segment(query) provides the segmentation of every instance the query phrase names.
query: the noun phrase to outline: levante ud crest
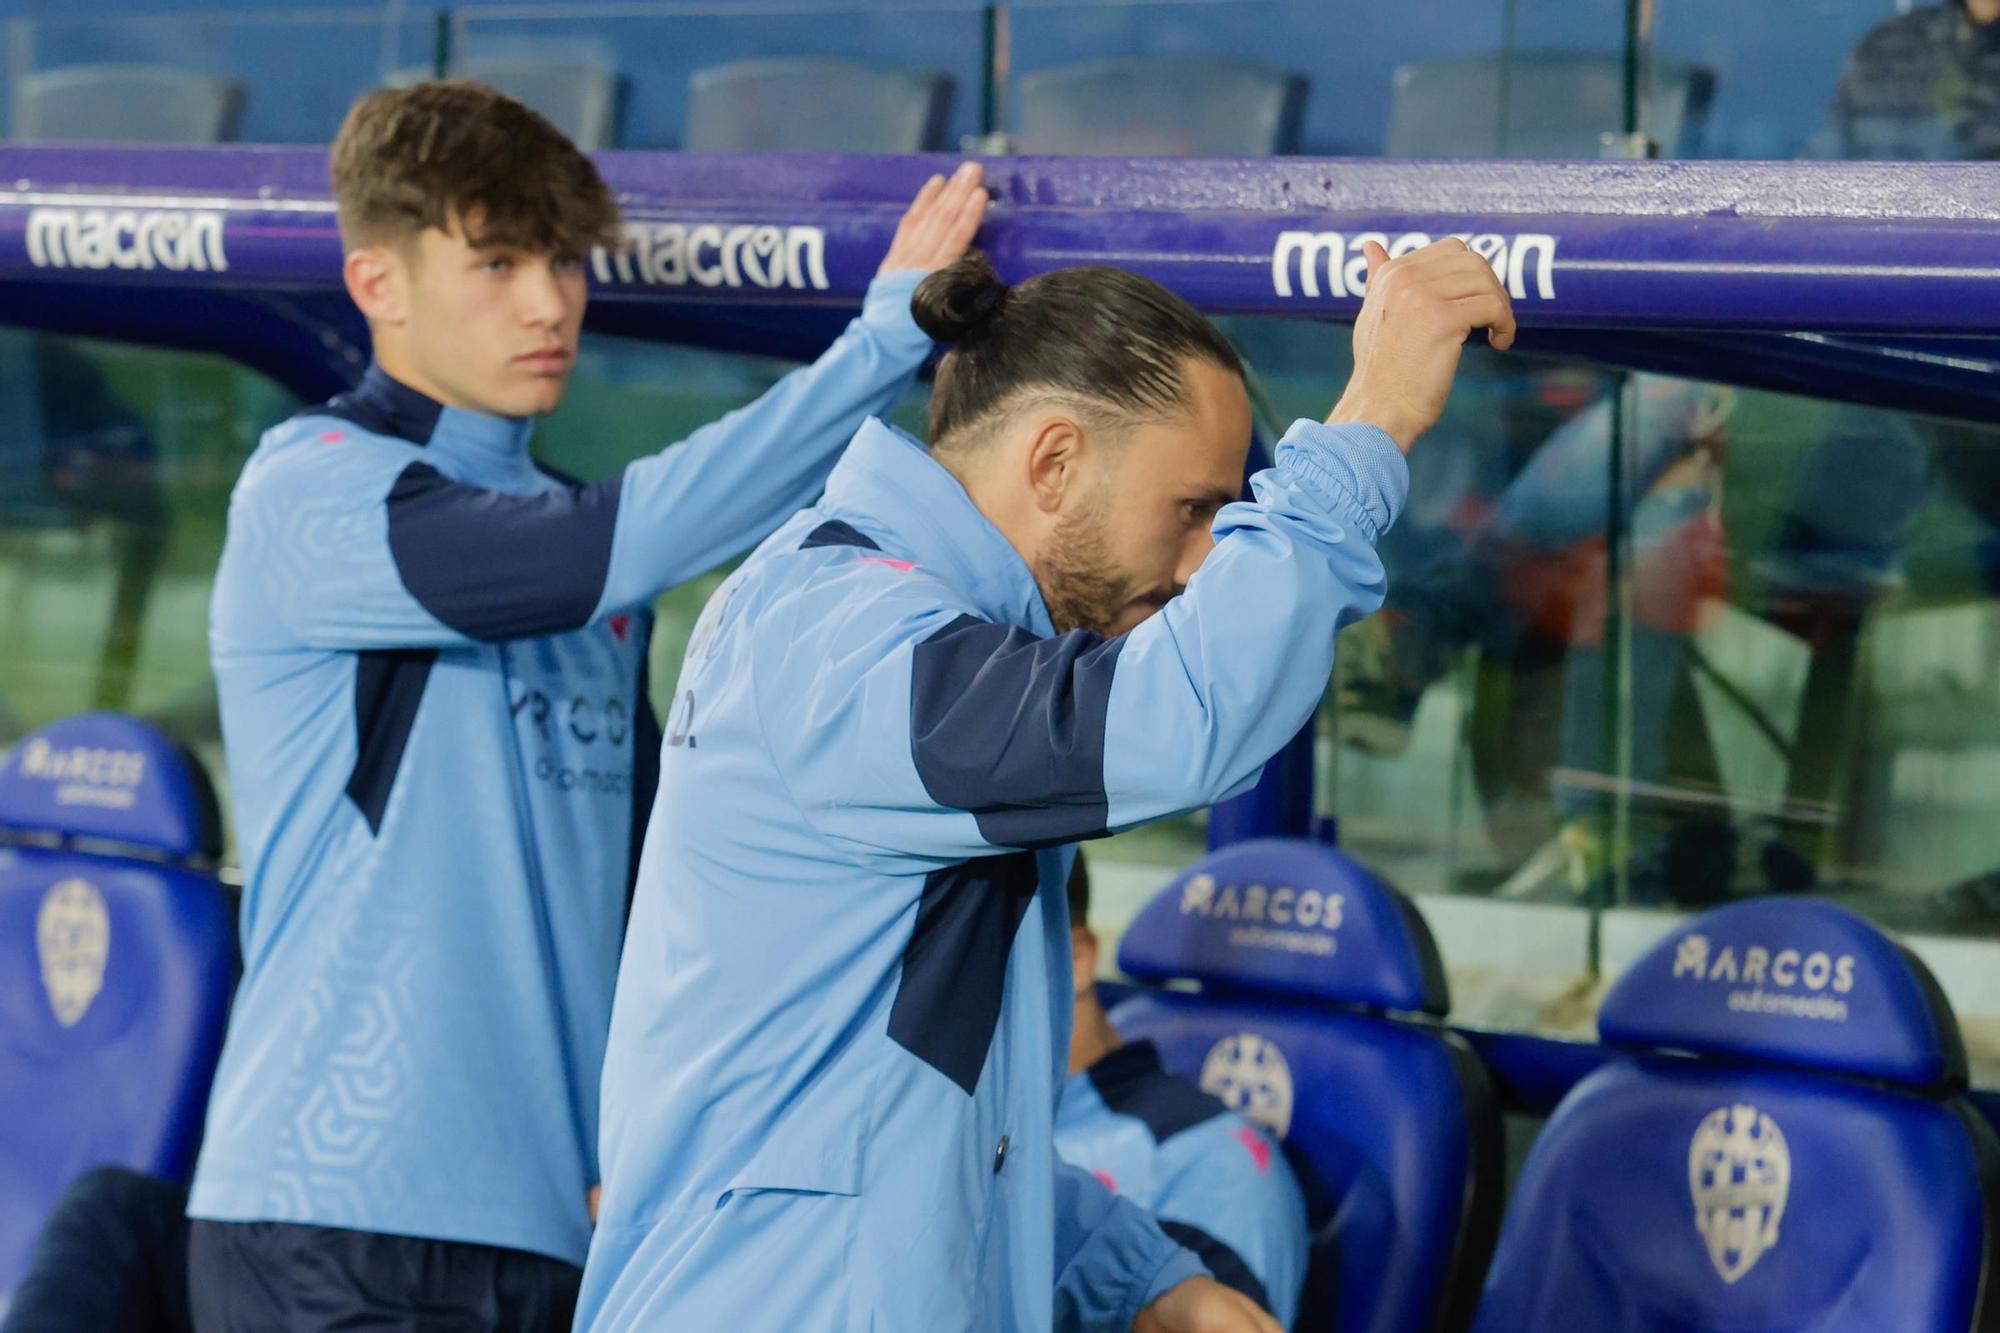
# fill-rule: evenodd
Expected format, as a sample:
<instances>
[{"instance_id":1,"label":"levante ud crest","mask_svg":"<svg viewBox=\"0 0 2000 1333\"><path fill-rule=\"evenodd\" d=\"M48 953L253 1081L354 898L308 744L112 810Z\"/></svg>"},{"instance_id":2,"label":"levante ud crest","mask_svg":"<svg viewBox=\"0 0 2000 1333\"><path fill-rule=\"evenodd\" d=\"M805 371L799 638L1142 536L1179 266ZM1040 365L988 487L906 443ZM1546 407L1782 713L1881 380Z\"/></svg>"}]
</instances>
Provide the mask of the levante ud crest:
<instances>
[{"instance_id":1,"label":"levante ud crest","mask_svg":"<svg viewBox=\"0 0 2000 1333\"><path fill-rule=\"evenodd\" d=\"M1243 1032L1223 1038L1214 1045L1205 1058L1199 1078L1200 1087L1237 1112L1266 1126L1282 1139L1288 1131L1293 1109L1293 1082L1284 1054L1275 1044L1252 1032Z\"/></svg>"},{"instance_id":2,"label":"levante ud crest","mask_svg":"<svg viewBox=\"0 0 2000 1333\"><path fill-rule=\"evenodd\" d=\"M1772 1118L1748 1103L1715 1108L1699 1124L1690 1143L1688 1171L1696 1224L1717 1274L1727 1283L1736 1283L1777 1243L1791 1178L1791 1165L1786 1138Z\"/></svg>"},{"instance_id":3,"label":"levante ud crest","mask_svg":"<svg viewBox=\"0 0 2000 1333\"><path fill-rule=\"evenodd\" d=\"M80 1021L102 988L110 941L110 919L102 893L86 879L74 878L54 884L44 896L37 915L36 940L44 988L59 1025L70 1028Z\"/></svg>"}]
</instances>

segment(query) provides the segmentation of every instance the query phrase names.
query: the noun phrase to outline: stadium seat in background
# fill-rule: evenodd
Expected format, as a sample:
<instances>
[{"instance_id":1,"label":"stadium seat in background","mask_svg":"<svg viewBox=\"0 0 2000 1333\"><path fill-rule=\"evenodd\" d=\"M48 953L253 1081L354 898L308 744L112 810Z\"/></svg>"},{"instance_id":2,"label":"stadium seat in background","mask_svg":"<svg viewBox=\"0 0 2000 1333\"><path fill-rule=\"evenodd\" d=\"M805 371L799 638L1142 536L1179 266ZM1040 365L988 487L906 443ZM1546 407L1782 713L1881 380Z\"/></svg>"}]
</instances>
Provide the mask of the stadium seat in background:
<instances>
[{"instance_id":1,"label":"stadium seat in background","mask_svg":"<svg viewBox=\"0 0 2000 1333\"><path fill-rule=\"evenodd\" d=\"M1641 957L1609 991L1598 1017L1601 1039L1630 1053L1583 1079L1556 1108L1522 1167L1475 1325L1485 1333L1574 1327L1600 1333L1676 1333L1697 1328L1753 1333L1956 1333L2000 1327L1990 1283L2000 1191L2000 1142L1965 1097L1966 1054L1955 1018L1925 966L1869 922L1813 899L1771 898L1736 903L1691 919Z\"/></svg>"},{"instance_id":2,"label":"stadium seat in background","mask_svg":"<svg viewBox=\"0 0 2000 1333\"><path fill-rule=\"evenodd\" d=\"M1623 56L1607 52L1525 51L1493 53L1414 62L1397 68L1385 154L1391 156L1596 158L1603 155L1602 135L1623 129ZM1653 63L1640 127L1669 157L1697 155L1716 81L1708 69L1661 59Z\"/></svg>"},{"instance_id":3,"label":"stadium seat in background","mask_svg":"<svg viewBox=\"0 0 2000 1333\"><path fill-rule=\"evenodd\" d=\"M58 722L26 735L0 763L0 1095L0 1306L17 1283L46 1216L72 1180L94 1165L115 1164L184 1180L193 1162L236 973L233 913L211 869L222 848L215 794L197 761L153 726L122 715L94 712Z\"/></svg>"},{"instance_id":4,"label":"stadium seat in background","mask_svg":"<svg viewBox=\"0 0 2000 1333\"><path fill-rule=\"evenodd\" d=\"M1469 1317L1498 1222L1502 1181L1502 1139L1498 1107L1486 1072L1465 1042L1438 1021L1450 1007L1445 976L1432 936L1411 901L1330 846L1269 838L1237 844L1200 860L1144 908L1121 938L1119 970L1147 983L1198 981L1200 992L1156 988L1120 1004L1109 1017L1123 1036L1153 1040L1165 1065L1278 1133L1297 1168L1314 1230L1310 1265L1296 1328L1304 1333L1428 1333L1462 1329Z\"/></svg>"},{"instance_id":5,"label":"stadium seat in background","mask_svg":"<svg viewBox=\"0 0 2000 1333\"><path fill-rule=\"evenodd\" d=\"M1100 154L1258 156L1296 152L1308 84L1302 76L1270 64L1200 57L1134 56L1025 72L1018 81L1017 131L1010 137L1014 151L1030 154Z\"/></svg>"},{"instance_id":6,"label":"stadium seat in background","mask_svg":"<svg viewBox=\"0 0 2000 1333\"><path fill-rule=\"evenodd\" d=\"M698 152L855 152L908 153L943 149L951 95L951 81L938 73L877 68L842 60L804 58L736 61L698 70L691 76L683 147Z\"/></svg>"},{"instance_id":7,"label":"stadium seat in background","mask_svg":"<svg viewBox=\"0 0 2000 1333\"><path fill-rule=\"evenodd\" d=\"M624 82L613 68L589 61L536 59L528 56L465 56L451 61L449 75L483 83L534 109L586 152L617 146ZM395 70L384 80L388 87L405 87L435 77L430 66L413 66Z\"/></svg>"},{"instance_id":8,"label":"stadium seat in background","mask_svg":"<svg viewBox=\"0 0 2000 1333\"><path fill-rule=\"evenodd\" d=\"M37 70L20 78L12 100L11 138L21 141L104 141L209 143L230 141L236 137L245 99L244 83L222 76L165 66L138 64L92 64Z\"/></svg>"}]
</instances>

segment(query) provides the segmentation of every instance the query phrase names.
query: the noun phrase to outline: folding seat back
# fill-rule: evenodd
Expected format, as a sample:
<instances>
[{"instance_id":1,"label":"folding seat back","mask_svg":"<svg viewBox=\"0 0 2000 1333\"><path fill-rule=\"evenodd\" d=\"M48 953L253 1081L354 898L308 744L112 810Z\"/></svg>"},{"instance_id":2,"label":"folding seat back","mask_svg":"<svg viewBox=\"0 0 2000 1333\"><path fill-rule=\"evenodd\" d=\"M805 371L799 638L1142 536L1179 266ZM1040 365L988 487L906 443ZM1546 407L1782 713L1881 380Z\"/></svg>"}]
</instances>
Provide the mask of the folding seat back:
<instances>
[{"instance_id":1,"label":"folding seat back","mask_svg":"<svg viewBox=\"0 0 2000 1333\"><path fill-rule=\"evenodd\" d=\"M449 77L469 79L487 85L538 112L581 149L592 152L617 146L625 83L615 69L596 61L496 54L463 56L450 62ZM392 70L383 81L387 87L402 88L436 78L433 66L419 65Z\"/></svg>"},{"instance_id":2,"label":"folding seat back","mask_svg":"<svg viewBox=\"0 0 2000 1333\"><path fill-rule=\"evenodd\" d=\"M227 901L211 870L221 846L215 797L197 761L148 723L100 712L71 718L29 734L0 761L0 1107L0 1300L18 1282L41 1224L69 1182L93 1165L118 1164L165 1176L184 1177L192 1164L235 976L232 920Z\"/></svg>"},{"instance_id":3,"label":"folding seat back","mask_svg":"<svg viewBox=\"0 0 2000 1333\"><path fill-rule=\"evenodd\" d=\"M1598 1017L1601 1037L1626 1053L1578 1083L1549 1119L1521 1170L1475 1325L1492 1333L1575 1327L1601 1333L1887 1333L1961 1333L1998 1327L1990 1282L2000 1155L1991 1129L1965 1099L1966 1057L1956 1020L1924 965L1873 925L1830 903L1788 898L1733 903L1687 922L1647 953L1610 989Z\"/></svg>"},{"instance_id":4,"label":"folding seat back","mask_svg":"<svg viewBox=\"0 0 2000 1333\"><path fill-rule=\"evenodd\" d=\"M944 148L951 89L950 80L933 72L876 68L851 61L817 58L776 58L732 62L697 70L691 77L684 145L688 150L716 152L846 152L913 153Z\"/></svg>"},{"instance_id":5,"label":"folding seat back","mask_svg":"<svg viewBox=\"0 0 2000 1333\"><path fill-rule=\"evenodd\" d=\"M1269 838L1237 844L1206 857L1167 887L1137 917L1120 942L1119 968L1149 983L1199 983L1199 991L1158 988L1121 1003L1110 1017L1122 1034L1154 1041L1166 1066L1277 1133L1301 1178L1313 1230L1311 1258L1297 1329L1351 1333L1415 1333L1464 1328L1498 1221L1502 1149L1497 1105L1485 1071L1464 1041L1437 1021L1450 1007L1445 977L1433 939L1411 901L1330 846Z\"/></svg>"},{"instance_id":6,"label":"folding seat back","mask_svg":"<svg viewBox=\"0 0 2000 1333\"><path fill-rule=\"evenodd\" d=\"M14 92L12 138L24 141L93 141L215 143L235 139L245 99L244 83L226 77L167 66L139 64L92 64L45 69L22 76Z\"/></svg>"},{"instance_id":7,"label":"folding seat back","mask_svg":"<svg viewBox=\"0 0 2000 1333\"><path fill-rule=\"evenodd\" d=\"M1384 152L1389 156L1598 158L1603 154L1601 135L1619 130L1623 123L1625 66L1619 53L1553 50L1526 50L1434 59L1406 64L1395 71L1390 123ZM1654 63L1641 106L1641 129L1661 145L1665 156L1692 156L1699 148L1715 86L1714 74L1706 69L1664 59Z\"/></svg>"},{"instance_id":8,"label":"folding seat back","mask_svg":"<svg viewBox=\"0 0 2000 1333\"><path fill-rule=\"evenodd\" d=\"M1297 151L1307 82L1291 71L1263 63L1202 57L1133 56L1107 59L1027 72L1019 80L1018 130L1013 137L1016 151L1034 154L1098 154L1263 156Z\"/></svg>"}]
</instances>

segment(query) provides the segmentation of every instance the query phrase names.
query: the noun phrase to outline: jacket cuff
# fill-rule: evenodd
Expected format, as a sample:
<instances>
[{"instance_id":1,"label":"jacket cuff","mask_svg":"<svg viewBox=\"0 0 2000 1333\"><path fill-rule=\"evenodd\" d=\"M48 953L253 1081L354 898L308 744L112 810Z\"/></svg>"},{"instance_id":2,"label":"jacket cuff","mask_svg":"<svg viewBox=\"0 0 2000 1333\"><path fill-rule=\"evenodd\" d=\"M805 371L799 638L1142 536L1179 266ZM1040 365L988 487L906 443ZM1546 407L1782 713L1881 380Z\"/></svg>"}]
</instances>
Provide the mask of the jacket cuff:
<instances>
[{"instance_id":1,"label":"jacket cuff","mask_svg":"<svg viewBox=\"0 0 2000 1333\"><path fill-rule=\"evenodd\" d=\"M1362 423L1328 424L1301 419L1289 430L1276 448L1276 469L1304 480L1333 508L1351 516L1374 543L1389 530L1407 498L1409 479L1408 461L1393 439L1378 427Z\"/></svg>"}]
</instances>

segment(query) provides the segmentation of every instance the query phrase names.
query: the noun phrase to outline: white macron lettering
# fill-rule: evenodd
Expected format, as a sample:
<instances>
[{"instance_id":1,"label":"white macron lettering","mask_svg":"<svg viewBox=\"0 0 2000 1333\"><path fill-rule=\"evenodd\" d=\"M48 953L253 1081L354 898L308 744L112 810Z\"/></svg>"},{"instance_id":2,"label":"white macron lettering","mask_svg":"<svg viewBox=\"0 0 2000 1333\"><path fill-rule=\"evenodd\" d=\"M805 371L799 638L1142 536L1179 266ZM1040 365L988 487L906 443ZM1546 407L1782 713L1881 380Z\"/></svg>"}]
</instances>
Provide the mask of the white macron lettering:
<instances>
[{"instance_id":1,"label":"white macron lettering","mask_svg":"<svg viewBox=\"0 0 2000 1333\"><path fill-rule=\"evenodd\" d=\"M711 223L689 224L634 221L623 225L616 248L595 247L592 252L593 273L599 282L634 285L809 290L827 290L830 286L825 267L825 234L819 227Z\"/></svg>"},{"instance_id":2,"label":"white macron lettering","mask_svg":"<svg viewBox=\"0 0 2000 1333\"><path fill-rule=\"evenodd\" d=\"M30 263L37 268L56 268L227 272L229 267L224 244L224 213L214 210L123 209L39 207L29 211L26 246Z\"/></svg>"},{"instance_id":3,"label":"white macron lettering","mask_svg":"<svg viewBox=\"0 0 2000 1333\"><path fill-rule=\"evenodd\" d=\"M1289 230L1280 233L1274 246L1271 271L1273 291L1279 298L1359 298L1366 295L1366 243L1374 241L1395 259L1432 243L1433 236L1417 231L1393 236L1375 230L1351 234ZM1555 297L1553 275L1558 239L1548 234L1450 233L1486 261L1515 300L1549 300Z\"/></svg>"}]
</instances>

